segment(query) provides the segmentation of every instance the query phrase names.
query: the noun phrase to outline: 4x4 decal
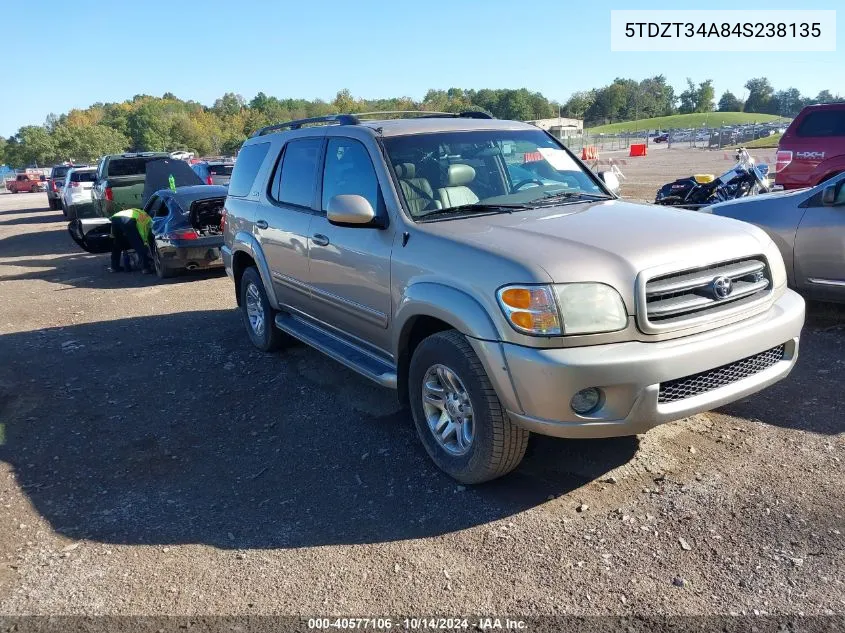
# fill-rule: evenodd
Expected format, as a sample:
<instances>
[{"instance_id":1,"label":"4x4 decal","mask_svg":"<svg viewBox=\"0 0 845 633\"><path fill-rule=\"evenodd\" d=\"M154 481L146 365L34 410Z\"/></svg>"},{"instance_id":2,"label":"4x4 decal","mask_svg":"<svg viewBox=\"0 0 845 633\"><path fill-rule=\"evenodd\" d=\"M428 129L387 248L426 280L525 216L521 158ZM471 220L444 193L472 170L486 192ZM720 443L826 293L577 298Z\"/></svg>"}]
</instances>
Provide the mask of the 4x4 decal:
<instances>
[{"instance_id":1,"label":"4x4 decal","mask_svg":"<svg viewBox=\"0 0 845 633\"><path fill-rule=\"evenodd\" d=\"M811 160L818 159L820 160L825 158L825 152L811 151L804 151L802 152L796 152L796 158L801 159L807 159Z\"/></svg>"}]
</instances>

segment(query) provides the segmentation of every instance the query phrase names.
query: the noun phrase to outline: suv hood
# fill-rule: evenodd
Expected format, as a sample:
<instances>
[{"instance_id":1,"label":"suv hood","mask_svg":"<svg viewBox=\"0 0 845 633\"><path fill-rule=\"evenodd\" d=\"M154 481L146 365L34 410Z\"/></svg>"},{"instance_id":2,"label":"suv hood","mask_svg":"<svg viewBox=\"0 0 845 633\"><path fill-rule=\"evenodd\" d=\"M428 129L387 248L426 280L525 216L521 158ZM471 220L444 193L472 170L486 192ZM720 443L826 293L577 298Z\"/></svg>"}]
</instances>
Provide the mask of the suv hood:
<instances>
[{"instance_id":1,"label":"suv hood","mask_svg":"<svg viewBox=\"0 0 845 633\"><path fill-rule=\"evenodd\" d=\"M762 253L769 239L761 229L743 222L688 210L611 200L571 204L504 214L466 218L428 224L432 231L518 262L547 274L550 281L557 283L592 281L607 283L622 293L627 305L632 306L635 280L639 272L658 266L681 269ZM521 281L514 279L506 282L517 283Z\"/></svg>"}]
</instances>

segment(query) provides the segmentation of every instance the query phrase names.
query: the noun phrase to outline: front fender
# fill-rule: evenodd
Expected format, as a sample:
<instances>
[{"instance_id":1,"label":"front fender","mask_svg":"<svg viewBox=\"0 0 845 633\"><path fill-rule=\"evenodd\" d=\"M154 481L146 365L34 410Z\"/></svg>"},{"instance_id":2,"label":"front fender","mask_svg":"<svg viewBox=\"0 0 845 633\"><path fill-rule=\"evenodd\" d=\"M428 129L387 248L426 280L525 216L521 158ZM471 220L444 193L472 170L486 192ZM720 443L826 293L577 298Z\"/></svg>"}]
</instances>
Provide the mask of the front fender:
<instances>
[{"instance_id":1,"label":"front fender","mask_svg":"<svg viewBox=\"0 0 845 633\"><path fill-rule=\"evenodd\" d=\"M243 252L250 256L255 262L264 286L266 295L273 309L280 310L273 287L270 269L260 244L253 234L244 231L240 231L235 234L231 247L233 259L233 266L238 252ZM239 280L236 278L236 283L239 289Z\"/></svg>"},{"instance_id":2,"label":"front fender","mask_svg":"<svg viewBox=\"0 0 845 633\"><path fill-rule=\"evenodd\" d=\"M394 315L393 350L396 358L410 323L418 316L432 317L443 321L466 336L489 341L498 341L502 340L496 325L479 302L468 294L455 288L434 282L420 282L407 288Z\"/></svg>"},{"instance_id":3,"label":"front fender","mask_svg":"<svg viewBox=\"0 0 845 633\"><path fill-rule=\"evenodd\" d=\"M402 298L395 314L393 347L394 357L398 359L407 358L404 353L416 317L432 317L444 322L466 336L483 366L500 400L511 411L522 411L522 406L514 389L502 348L500 331L483 306L474 298L465 292L436 282L420 282L409 287Z\"/></svg>"}]
</instances>

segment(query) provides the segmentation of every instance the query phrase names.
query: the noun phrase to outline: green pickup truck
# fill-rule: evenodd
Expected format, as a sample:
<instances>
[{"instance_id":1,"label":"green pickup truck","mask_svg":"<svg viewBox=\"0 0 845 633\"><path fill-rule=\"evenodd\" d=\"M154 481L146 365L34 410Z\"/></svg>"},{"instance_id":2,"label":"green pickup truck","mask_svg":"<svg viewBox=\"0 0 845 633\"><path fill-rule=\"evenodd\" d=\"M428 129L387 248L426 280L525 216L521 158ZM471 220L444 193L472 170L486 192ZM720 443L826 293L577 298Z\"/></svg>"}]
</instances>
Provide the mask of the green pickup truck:
<instances>
[{"instance_id":1,"label":"green pickup truck","mask_svg":"<svg viewBox=\"0 0 845 633\"><path fill-rule=\"evenodd\" d=\"M143 207L142 200L145 184L146 164L151 161L169 158L169 153L143 152L108 155L100 159L97 168L96 178L92 191L92 196L95 215L99 217L109 217L122 209Z\"/></svg>"}]
</instances>

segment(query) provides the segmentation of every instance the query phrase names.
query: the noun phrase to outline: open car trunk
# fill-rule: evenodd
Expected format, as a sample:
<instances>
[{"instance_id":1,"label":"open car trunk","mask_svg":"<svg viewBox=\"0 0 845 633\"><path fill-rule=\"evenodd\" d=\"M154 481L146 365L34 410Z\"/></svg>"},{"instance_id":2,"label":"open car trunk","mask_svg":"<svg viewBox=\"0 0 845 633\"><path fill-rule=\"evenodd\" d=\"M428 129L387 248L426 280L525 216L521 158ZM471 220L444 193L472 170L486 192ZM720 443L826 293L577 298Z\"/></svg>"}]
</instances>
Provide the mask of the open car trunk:
<instances>
[{"instance_id":1,"label":"open car trunk","mask_svg":"<svg viewBox=\"0 0 845 633\"><path fill-rule=\"evenodd\" d=\"M222 235L221 226L222 211L225 203L225 198L211 198L213 199L199 200L192 202L189 215L191 224L201 236Z\"/></svg>"}]
</instances>

